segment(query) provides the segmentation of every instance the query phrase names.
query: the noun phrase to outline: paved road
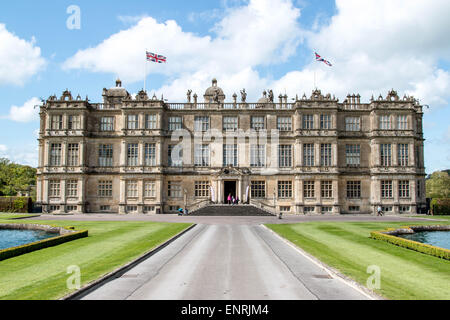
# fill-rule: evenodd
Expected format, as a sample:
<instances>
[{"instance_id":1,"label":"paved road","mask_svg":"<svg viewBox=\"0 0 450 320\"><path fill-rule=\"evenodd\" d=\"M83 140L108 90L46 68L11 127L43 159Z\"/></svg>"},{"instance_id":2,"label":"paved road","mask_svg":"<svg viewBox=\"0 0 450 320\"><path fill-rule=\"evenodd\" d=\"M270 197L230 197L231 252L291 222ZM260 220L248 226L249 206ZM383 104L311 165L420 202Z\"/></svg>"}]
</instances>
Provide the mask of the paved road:
<instances>
[{"instance_id":1,"label":"paved road","mask_svg":"<svg viewBox=\"0 0 450 320\"><path fill-rule=\"evenodd\" d=\"M186 299L200 300L205 299L255 299L259 300L270 299L369 299L366 295L338 279L330 277L328 273L261 225L224 225L198 225L186 233L166 247L118 278L111 281L84 297L84 299L112 299L116 300L131 299L175 299L179 300Z\"/></svg>"}]
</instances>

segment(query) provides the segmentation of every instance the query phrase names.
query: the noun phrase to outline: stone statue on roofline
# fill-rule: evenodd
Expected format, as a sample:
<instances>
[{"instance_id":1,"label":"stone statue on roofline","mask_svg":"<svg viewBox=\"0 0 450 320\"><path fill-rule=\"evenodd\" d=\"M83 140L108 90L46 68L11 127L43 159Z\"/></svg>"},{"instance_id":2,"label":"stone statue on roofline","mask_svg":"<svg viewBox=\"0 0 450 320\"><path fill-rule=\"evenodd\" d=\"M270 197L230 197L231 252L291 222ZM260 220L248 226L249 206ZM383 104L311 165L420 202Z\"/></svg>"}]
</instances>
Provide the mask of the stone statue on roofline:
<instances>
[{"instance_id":1,"label":"stone statue on roofline","mask_svg":"<svg viewBox=\"0 0 450 320\"><path fill-rule=\"evenodd\" d=\"M244 104L246 101L247 93L245 92L245 88L240 91L241 95L241 100Z\"/></svg>"},{"instance_id":2,"label":"stone statue on roofline","mask_svg":"<svg viewBox=\"0 0 450 320\"><path fill-rule=\"evenodd\" d=\"M190 103L191 101L191 95L192 91L190 88L187 92L187 102Z\"/></svg>"},{"instance_id":3,"label":"stone statue on roofline","mask_svg":"<svg viewBox=\"0 0 450 320\"><path fill-rule=\"evenodd\" d=\"M219 103L219 91L217 88L215 91L214 89L213 98L213 102L215 103Z\"/></svg>"},{"instance_id":4,"label":"stone statue on roofline","mask_svg":"<svg viewBox=\"0 0 450 320\"><path fill-rule=\"evenodd\" d=\"M268 97L270 102L273 103L274 97L273 91L271 90L269 90L269 94Z\"/></svg>"}]
</instances>

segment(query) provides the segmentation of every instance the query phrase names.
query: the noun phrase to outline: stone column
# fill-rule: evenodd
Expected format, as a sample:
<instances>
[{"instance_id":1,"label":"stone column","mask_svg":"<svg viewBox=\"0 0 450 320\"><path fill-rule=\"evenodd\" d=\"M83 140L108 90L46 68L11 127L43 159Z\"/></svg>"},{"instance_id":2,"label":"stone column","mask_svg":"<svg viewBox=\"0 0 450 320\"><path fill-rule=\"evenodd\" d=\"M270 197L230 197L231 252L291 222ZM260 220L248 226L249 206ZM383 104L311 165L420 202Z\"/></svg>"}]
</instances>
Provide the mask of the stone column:
<instances>
[{"instance_id":1,"label":"stone column","mask_svg":"<svg viewBox=\"0 0 450 320\"><path fill-rule=\"evenodd\" d=\"M63 141L62 143L61 158L61 165L65 167L66 165L67 167L68 159L68 146L67 141Z\"/></svg>"},{"instance_id":2,"label":"stone column","mask_svg":"<svg viewBox=\"0 0 450 320\"><path fill-rule=\"evenodd\" d=\"M62 212L66 212L67 195L66 192L66 179L61 179L60 182L60 211Z\"/></svg>"},{"instance_id":3,"label":"stone column","mask_svg":"<svg viewBox=\"0 0 450 320\"><path fill-rule=\"evenodd\" d=\"M85 152L86 144L84 140L81 140L80 143L80 157L79 164L81 167L85 166L86 162L85 159Z\"/></svg>"},{"instance_id":4,"label":"stone column","mask_svg":"<svg viewBox=\"0 0 450 320\"><path fill-rule=\"evenodd\" d=\"M120 161L120 165L121 167L125 167L127 164L127 145L125 140L124 139L121 143L121 151L120 156L121 154Z\"/></svg>"}]
</instances>

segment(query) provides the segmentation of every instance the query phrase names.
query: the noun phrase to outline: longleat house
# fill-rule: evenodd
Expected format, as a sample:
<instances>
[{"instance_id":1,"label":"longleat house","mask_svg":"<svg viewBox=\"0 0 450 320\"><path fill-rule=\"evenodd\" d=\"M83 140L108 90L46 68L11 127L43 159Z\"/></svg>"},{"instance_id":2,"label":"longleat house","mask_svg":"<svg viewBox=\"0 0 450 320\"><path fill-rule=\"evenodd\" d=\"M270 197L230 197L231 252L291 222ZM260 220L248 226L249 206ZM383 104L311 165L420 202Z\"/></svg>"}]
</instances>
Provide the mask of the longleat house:
<instances>
[{"instance_id":1,"label":"longleat house","mask_svg":"<svg viewBox=\"0 0 450 320\"><path fill-rule=\"evenodd\" d=\"M264 91L261 99L253 103L247 102L245 88L225 103L225 94L214 79L202 99L189 89L185 103L171 103L154 95L150 98L143 89L135 96L131 96L117 79L115 88L103 89L103 103L91 103L88 99L74 98L67 89L60 98L51 95L40 108L39 157L37 188L37 201L47 213L91 213L158 214L175 212L180 207L192 210L214 203L226 203L228 195L239 198L240 202L264 208L269 211L296 214L373 214L380 205L386 213L417 213L425 209L425 179L422 122L422 107L417 100L405 95L402 99L393 89L384 97L371 98L369 103L362 103L359 95L350 95L342 102L329 94L324 95L316 88L309 97L305 95L288 100L286 95L274 96L272 90Z\"/></svg>"}]
</instances>

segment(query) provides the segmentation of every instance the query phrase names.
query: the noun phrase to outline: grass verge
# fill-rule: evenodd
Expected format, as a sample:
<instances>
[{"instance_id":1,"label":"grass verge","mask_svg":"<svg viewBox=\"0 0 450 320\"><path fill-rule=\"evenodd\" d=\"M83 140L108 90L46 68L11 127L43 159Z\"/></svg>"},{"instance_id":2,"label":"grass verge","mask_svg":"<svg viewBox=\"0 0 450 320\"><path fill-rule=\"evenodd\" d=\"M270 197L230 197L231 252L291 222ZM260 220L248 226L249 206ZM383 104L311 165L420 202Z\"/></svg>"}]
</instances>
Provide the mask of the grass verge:
<instances>
[{"instance_id":1,"label":"grass verge","mask_svg":"<svg viewBox=\"0 0 450 320\"><path fill-rule=\"evenodd\" d=\"M81 286L93 281L133 260L192 225L187 223L130 222L124 221L39 221L27 220L27 222L60 226L74 226L76 230L88 229L89 237L76 240L53 247L43 249L5 260L0 262L0 299L25 300L37 300L58 299L76 290L68 290L66 281L72 274L67 274L68 266L78 266L81 271ZM0 220L2 223L11 222L11 220Z\"/></svg>"},{"instance_id":2,"label":"grass verge","mask_svg":"<svg viewBox=\"0 0 450 320\"><path fill-rule=\"evenodd\" d=\"M307 223L293 224L266 225L271 229L323 262L365 286L371 274L367 273L368 266L380 266L381 274L381 283L380 288L373 291L389 299L407 300L412 299L450 299L450 262L442 259L369 238L370 232L385 229L391 227L397 228L405 225L405 222L311 222ZM409 223L409 225L434 224L426 221L418 223Z\"/></svg>"}]
</instances>

